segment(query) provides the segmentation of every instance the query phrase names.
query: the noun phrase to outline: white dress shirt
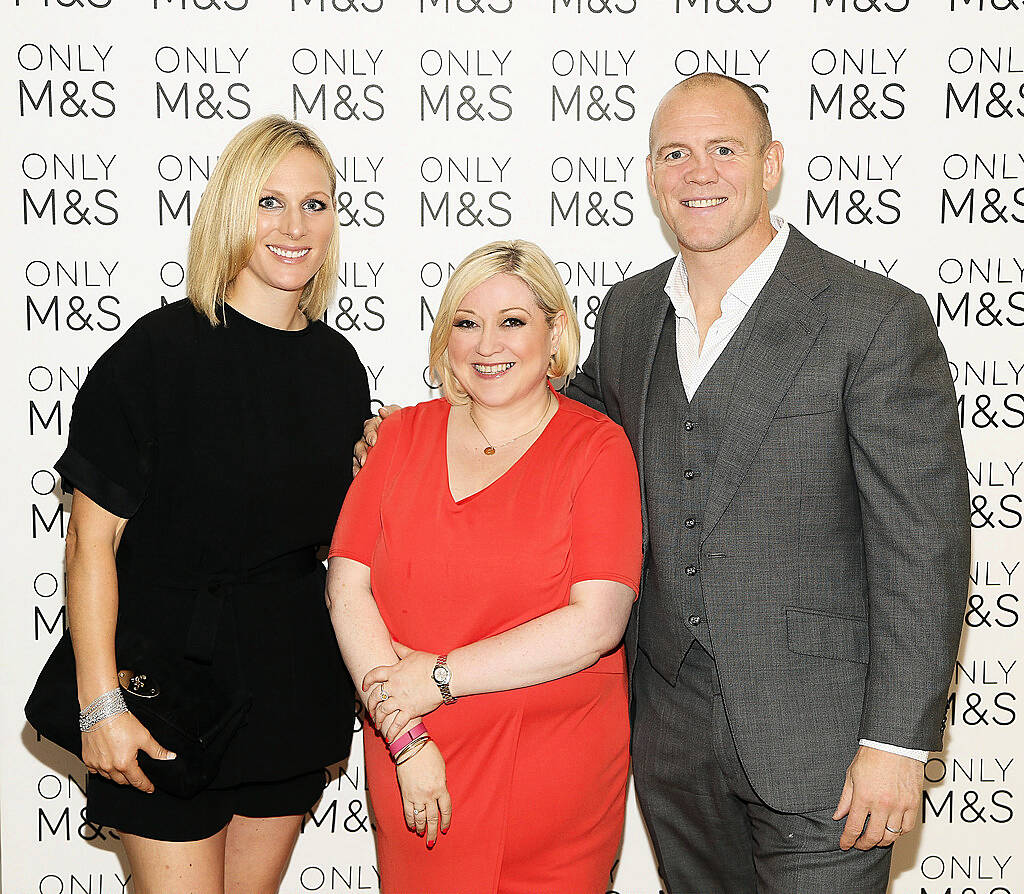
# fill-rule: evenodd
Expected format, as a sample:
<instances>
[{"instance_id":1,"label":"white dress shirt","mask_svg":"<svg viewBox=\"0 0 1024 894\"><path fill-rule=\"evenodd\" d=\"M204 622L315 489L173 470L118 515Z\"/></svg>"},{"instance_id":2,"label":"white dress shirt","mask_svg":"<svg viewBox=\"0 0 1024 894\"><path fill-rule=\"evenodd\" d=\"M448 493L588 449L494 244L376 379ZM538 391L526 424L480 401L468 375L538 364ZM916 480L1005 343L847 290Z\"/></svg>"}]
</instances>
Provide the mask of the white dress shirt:
<instances>
[{"instance_id":1,"label":"white dress shirt","mask_svg":"<svg viewBox=\"0 0 1024 894\"><path fill-rule=\"evenodd\" d=\"M721 316L713 322L701 347L695 310L688 289L688 278L682 255L678 255L664 288L674 308L676 320L676 341L677 361L684 390L691 402L700 384L727 346L760 292L774 271L788 239L790 226L780 217L772 214L770 221L777 233L764 250L727 290L721 302ZM860 744L926 762L928 758L928 752L862 739Z\"/></svg>"}]
</instances>

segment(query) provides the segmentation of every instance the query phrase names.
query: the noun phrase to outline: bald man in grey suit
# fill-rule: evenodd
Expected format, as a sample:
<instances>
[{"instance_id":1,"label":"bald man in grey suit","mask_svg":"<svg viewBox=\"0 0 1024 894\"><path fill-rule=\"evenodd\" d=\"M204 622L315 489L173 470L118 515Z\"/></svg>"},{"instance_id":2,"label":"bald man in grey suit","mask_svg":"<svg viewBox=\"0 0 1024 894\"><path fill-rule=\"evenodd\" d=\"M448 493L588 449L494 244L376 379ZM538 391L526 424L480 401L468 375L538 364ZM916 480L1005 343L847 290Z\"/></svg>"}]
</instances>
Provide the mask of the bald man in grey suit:
<instances>
[{"instance_id":1,"label":"bald man in grey suit","mask_svg":"<svg viewBox=\"0 0 1024 894\"><path fill-rule=\"evenodd\" d=\"M637 456L644 499L645 562L642 592L626 636L631 672L634 777L640 802L667 886L675 894L879 894L887 889L892 842L916 823L927 751L941 749L946 694L958 647L967 590L970 530L966 465L946 357L923 297L822 250L768 209L768 193L779 181L783 154L757 93L730 78L700 74L673 88L663 99L652 122L648 178L664 219L678 240L679 256L613 287L599 310L593 349L567 394L600 409L625 427Z\"/></svg>"}]
</instances>

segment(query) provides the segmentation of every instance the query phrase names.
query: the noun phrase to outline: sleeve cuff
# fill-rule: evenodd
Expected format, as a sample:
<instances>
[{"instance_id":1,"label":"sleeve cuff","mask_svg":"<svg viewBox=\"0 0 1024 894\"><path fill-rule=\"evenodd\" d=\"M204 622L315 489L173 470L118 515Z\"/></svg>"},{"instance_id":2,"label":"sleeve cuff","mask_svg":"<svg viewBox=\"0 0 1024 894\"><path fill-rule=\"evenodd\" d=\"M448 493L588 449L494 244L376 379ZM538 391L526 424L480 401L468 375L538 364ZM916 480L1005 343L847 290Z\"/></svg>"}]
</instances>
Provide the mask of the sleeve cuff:
<instances>
[{"instance_id":1,"label":"sleeve cuff","mask_svg":"<svg viewBox=\"0 0 1024 894\"><path fill-rule=\"evenodd\" d=\"M69 445L54 467L61 477L61 487L67 493L78 489L104 509L116 516L127 519L133 516L143 501L143 496L138 496L107 477L91 462Z\"/></svg>"},{"instance_id":2,"label":"sleeve cuff","mask_svg":"<svg viewBox=\"0 0 1024 894\"><path fill-rule=\"evenodd\" d=\"M920 750L906 748L898 746L865 739L860 739L858 744L868 747L911 758L925 764L928 760L929 752Z\"/></svg>"}]
</instances>

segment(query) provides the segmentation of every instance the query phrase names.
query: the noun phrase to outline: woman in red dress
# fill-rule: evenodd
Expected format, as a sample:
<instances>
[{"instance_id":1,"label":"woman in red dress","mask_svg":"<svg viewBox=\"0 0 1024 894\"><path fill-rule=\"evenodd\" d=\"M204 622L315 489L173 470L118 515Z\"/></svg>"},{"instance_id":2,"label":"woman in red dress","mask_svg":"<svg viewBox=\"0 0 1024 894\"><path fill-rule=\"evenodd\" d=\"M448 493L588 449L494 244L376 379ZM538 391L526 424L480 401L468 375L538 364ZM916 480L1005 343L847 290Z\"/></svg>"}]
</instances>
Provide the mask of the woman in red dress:
<instances>
[{"instance_id":1,"label":"woman in red dress","mask_svg":"<svg viewBox=\"0 0 1024 894\"><path fill-rule=\"evenodd\" d=\"M628 729L625 663L620 642L639 583L641 560L640 495L634 458L624 431L607 417L552 391L548 379L573 373L579 353L579 330L571 304L552 262L534 244L519 241L488 244L472 254L453 272L431 335L431 368L444 386L445 397L400 410L382 424L373 450L345 500L330 552L328 598L343 656L381 737L364 736L367 777L376 824L378 862L384 894L594 894L605 891L622 832L628 767Z\"/></svg>"}]
</instances>

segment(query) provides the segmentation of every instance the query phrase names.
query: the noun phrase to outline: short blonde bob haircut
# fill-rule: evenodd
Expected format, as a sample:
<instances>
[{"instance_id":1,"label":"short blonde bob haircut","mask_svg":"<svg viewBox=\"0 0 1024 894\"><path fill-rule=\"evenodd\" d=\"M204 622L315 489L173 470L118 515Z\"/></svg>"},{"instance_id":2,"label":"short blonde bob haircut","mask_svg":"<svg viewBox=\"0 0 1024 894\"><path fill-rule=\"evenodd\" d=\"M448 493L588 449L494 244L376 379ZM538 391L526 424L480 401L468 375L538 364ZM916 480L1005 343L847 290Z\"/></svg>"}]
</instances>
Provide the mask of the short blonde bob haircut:
<instances>
[{"instance_id":1,"label":"short blonde bob haircut","mask_svg":"<svg viewBox=\"0 0 1024 894\"><path fill-rule=\"evenodd\" d=\"M336 180L334 164L324 143L308 126L273 114L253 121L232 138L221 154L198 205L190 235L187 264L187 294L193 305L215 326L221 322L219 311L233 282L249 261L255 249L257 206L263 186L279 162L294 149L307 149L321 160L329 179L331 196L335 194ZM322 267L305 286L298 308L311 322L322 317L334 296L339 262L339 224L332 208L333 230Z\"/></svg>"},{"instance_id":2,"label":"short blonde bob haircut","mask_svg":"<svg viewBox=\"0 0 1024 894\"><path fill-rule=\"evenodd\" d=\"M580 332L575 310L560 276L550 258L534 243L522 240L492 242L474 251L459 264L446 285L430 336L429 363L434 380L440 383L449 402L456 405L467 403L468 395L456 379L449 360L447 350L456 313L464 297L475 288L494 276L502 273L517 276L529 289L550 327L559 311L564 312L566 321L561 337L548 369L548 377L570 379L575 375L580 351Z\"/></svg>"}]
</instances>

